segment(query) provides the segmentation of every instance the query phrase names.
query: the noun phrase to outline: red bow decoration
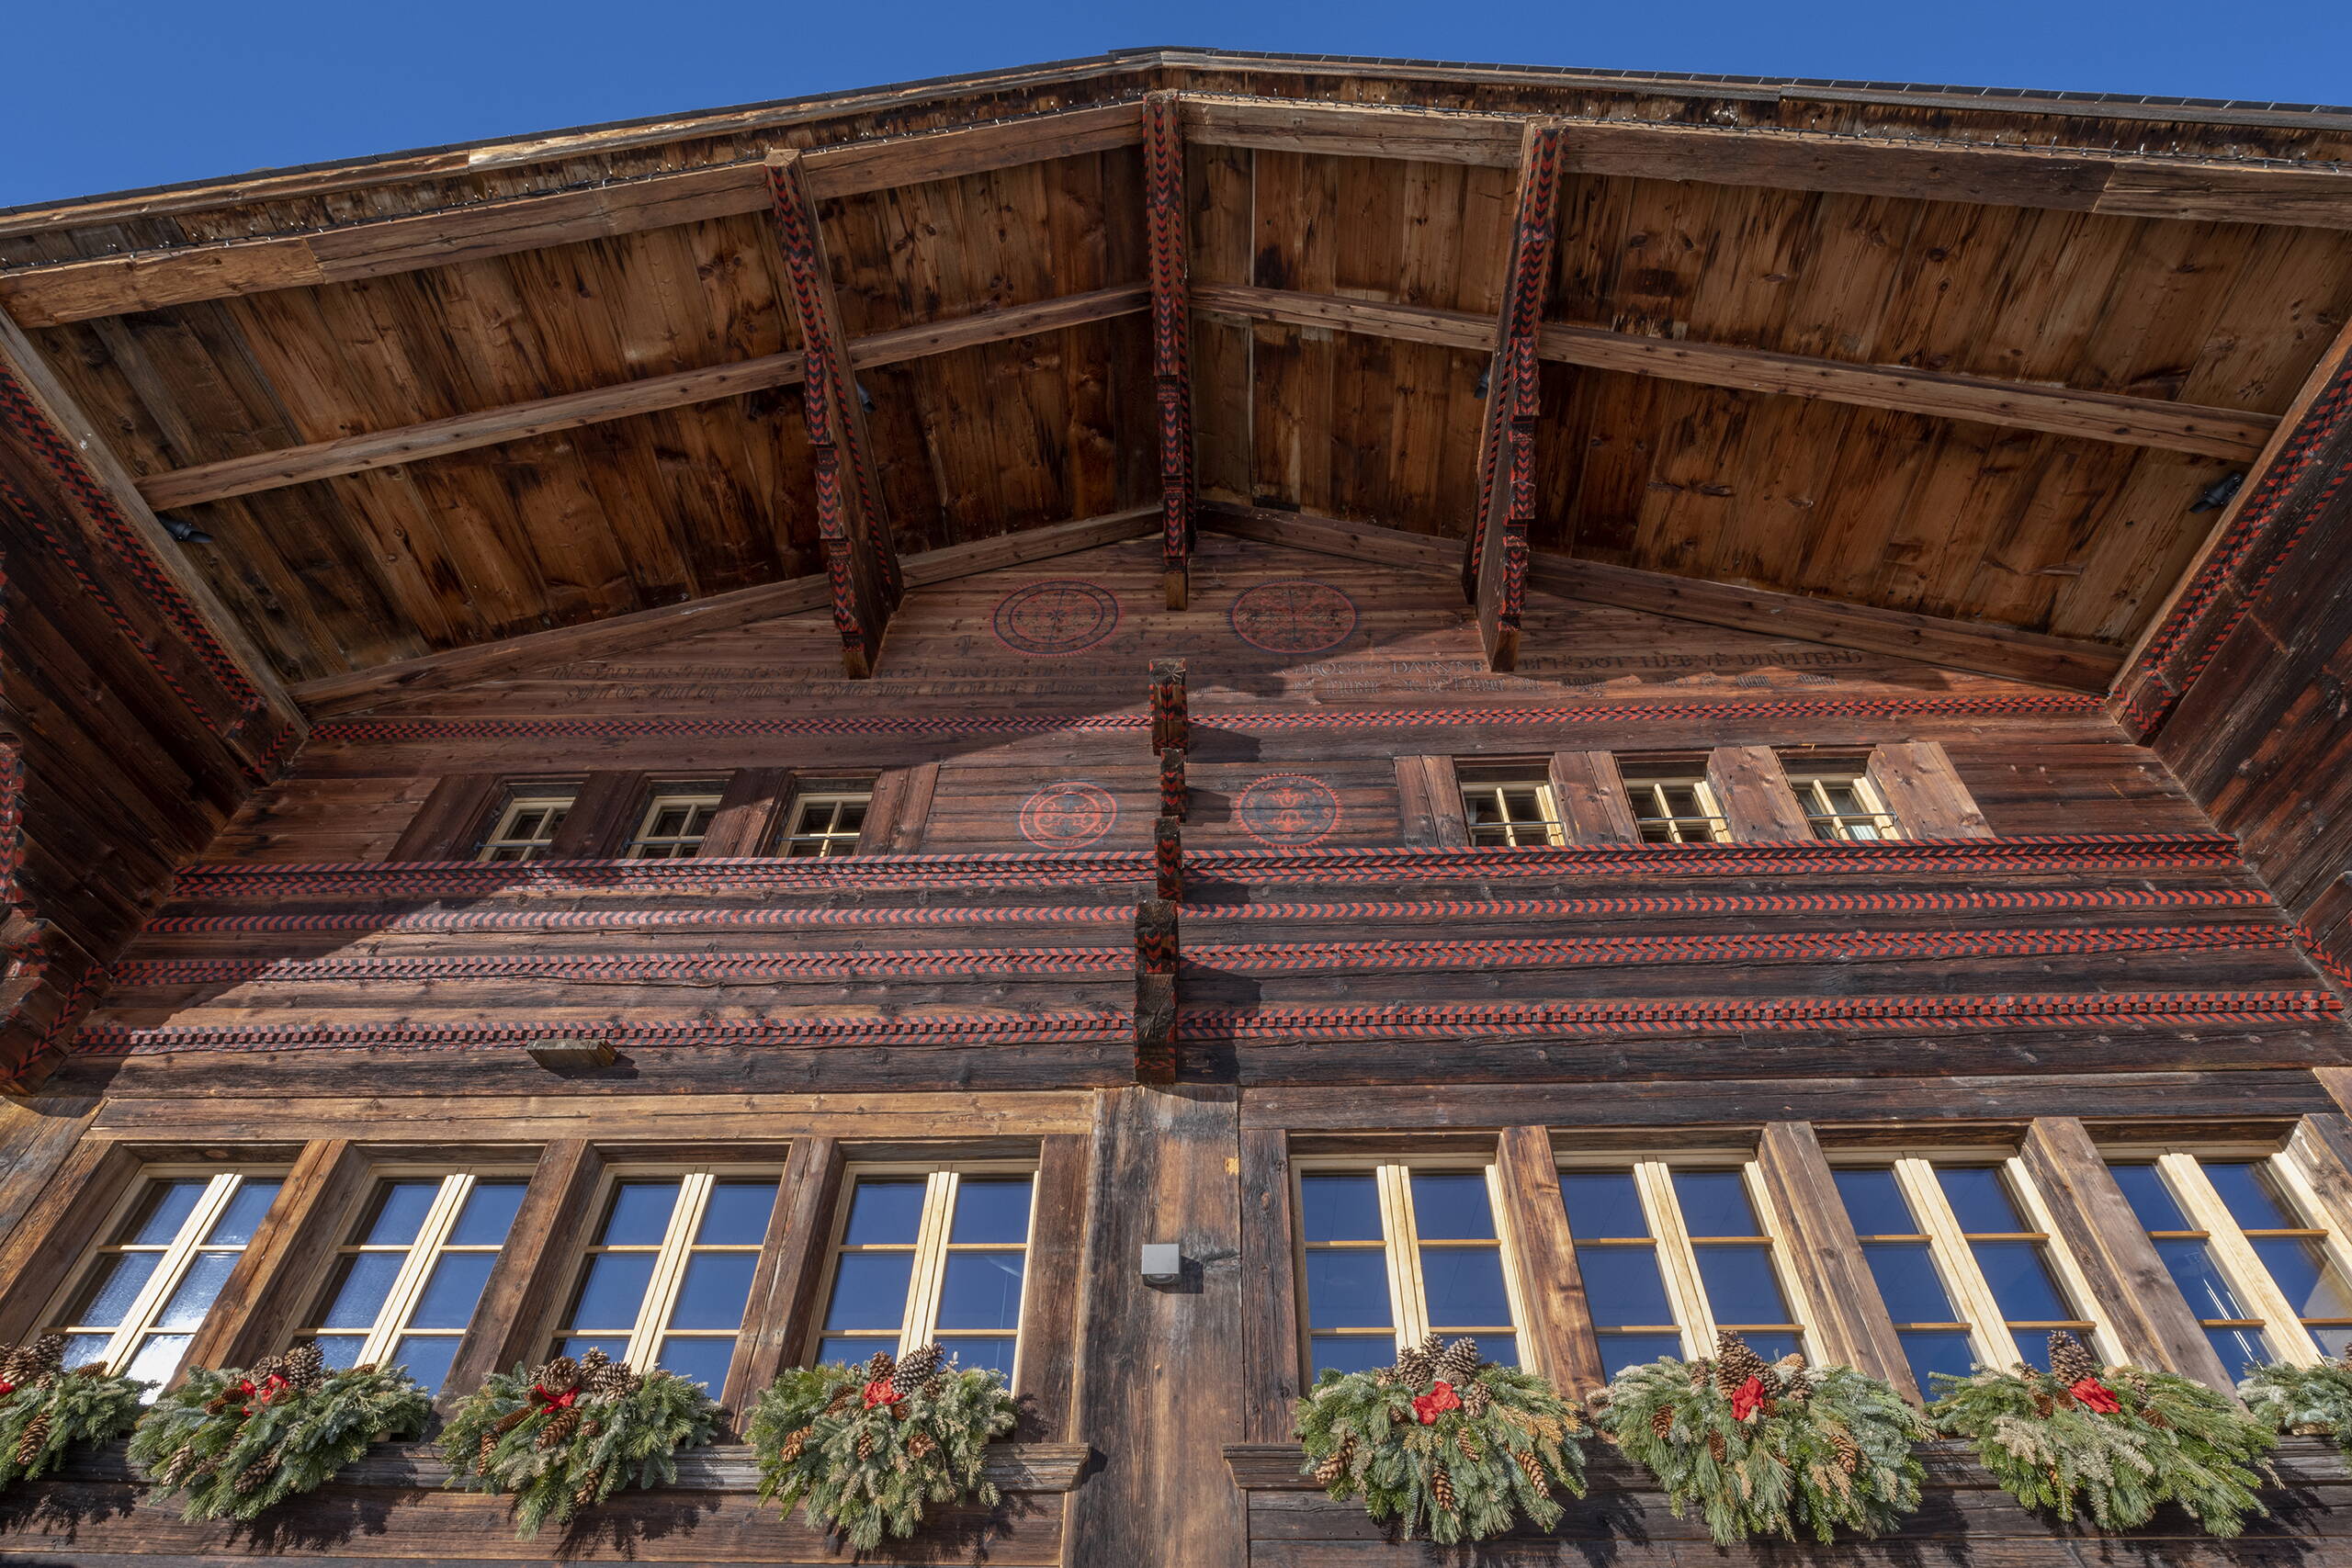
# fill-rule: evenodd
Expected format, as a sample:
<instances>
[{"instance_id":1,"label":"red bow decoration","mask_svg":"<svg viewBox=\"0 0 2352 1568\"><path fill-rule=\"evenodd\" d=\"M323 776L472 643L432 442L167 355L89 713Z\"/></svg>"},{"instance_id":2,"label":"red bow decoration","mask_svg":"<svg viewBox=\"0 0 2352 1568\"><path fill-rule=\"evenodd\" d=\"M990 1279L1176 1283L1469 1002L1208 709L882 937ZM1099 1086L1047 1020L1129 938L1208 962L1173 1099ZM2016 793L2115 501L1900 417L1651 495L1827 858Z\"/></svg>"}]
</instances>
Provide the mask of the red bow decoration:
<instances>
[{"instance_id":1,"label":"red bow decoration","mask_svg":"<svg viewBox=\"0 0 2352 1568\"><path fill-rule=\"evenodd\" d=\"M0 1379L0 1398L15 1392L17 1385L4 1379Z\"/></svg>"},{"instance_id":2,"label":"red bow decoration","mask_svg":"<svg viewBox=\"0 0 2352 1568\"><path fill-rule=\"evenodd\" d=\"M2068 1391L2079 1403L2098 1414L2108 1415L2119 1414L2120 1407L2115 1393L2095 1377L2086 1375L2070 1385Z\"/></svg>"},{"instance_id":3,"label":"red bow decoration","mask_svg":"<svg viewBox=\"0 0 2352 1568\"><path fill-rule=\"evenodd\" d=\"M531 1396L537 1404L538 1414L574 1406L579 1392L576 1387L559 1395L551 1392L543 1385L535 1383L531 1391Z\"/></svg>"},{"instance_id":4,"label":"red bow decoration","mask_svg":"<svg viewBox=\"0 0 2352 1568\"><path fill-rule=\"evenodd\" d=\"M1414 1397L1412 1404L1413 1410L1420 1424L1433 1425L1441 1414L1462 1407L1462 1402L1449 1382L1438 1380L1429 1393Z\"/></svg>"},{"instance_id":5,"label":"red bow decoration","mask_svg":"<svg viewBox=\"0 0 2352 1568\"><path fill-rule=\"evenodd\" d=\"M277 1395L289 1386L286 1380L275 1373L266 1375L258 1386L250 1379L242 1381L237 1392L243 1396L258 1396L256 1403L266 1405ZM253 1414L253 1406L247 1405L241 1410L241 1414L246 1416Z\"/></svg>"},{"instance_id":6,"label":"red bow decoration","mask_svg":"<svg viewBox=\"0 0 2352 1568\"><path fill-rule=\"evenodd\" d=\"M1743 1421L1750 1419L1762 1404L1766 1396L1764 1388L1759 1376L1751 1373L1732 1393L1731 1400L1735 1418Z\"/></svg>"},{"instance_id":7,"label":"red bow decoration","mask_svg":"<svg viewBox=\"0 0 2352 1568\"><path fill-rule=\"evenodd\" d=\"M896 1392L888 1379L880 1379L866 1382L863 1390L863 1408L871 1409L878 1405L889 1405L895 1404L904 1396Z\"/></svg>"}]
</instances>

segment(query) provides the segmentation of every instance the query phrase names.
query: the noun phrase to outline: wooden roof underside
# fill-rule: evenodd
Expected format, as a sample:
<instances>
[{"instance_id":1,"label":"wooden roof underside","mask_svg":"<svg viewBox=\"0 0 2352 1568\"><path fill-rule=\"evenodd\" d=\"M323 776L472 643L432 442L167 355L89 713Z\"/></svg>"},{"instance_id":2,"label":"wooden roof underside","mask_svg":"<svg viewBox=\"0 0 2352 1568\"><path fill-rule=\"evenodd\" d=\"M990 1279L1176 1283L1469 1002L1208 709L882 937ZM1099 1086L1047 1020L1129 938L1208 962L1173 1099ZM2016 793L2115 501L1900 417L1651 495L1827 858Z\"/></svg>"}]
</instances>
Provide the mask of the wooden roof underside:
<instances>
[{"instance_id":1,"label":"wooden roof underside","mask_svg":"<svg viewBox=\"0 0 2352 1568\"><path fill-rule=\"evenodd\" d=\"M1486 379L1506 285L1523 120L1567 118L1542 358L1532 547L1592 596L1737 624L1811 617L1824 641L1917 617L2075 685L2099 684L2162 608L2224 513L2190 509L2216 481L2253 466L2352 318L2352 118L1842 93L1157 51L769 111L740 111L0 214L0 308L154 507L215 536L183 555L296 691L326 699L400 662L711 599L822 583L800 351L763 155L799 147L885 511L910 558L1001 563L1000 536L1082 544L1153 527L1159 486L1139 95L1182 93L1197 487L1204 502L1265 537L1291 513L1459 540L1476 509Z\"/></svg>"}]
</instances>

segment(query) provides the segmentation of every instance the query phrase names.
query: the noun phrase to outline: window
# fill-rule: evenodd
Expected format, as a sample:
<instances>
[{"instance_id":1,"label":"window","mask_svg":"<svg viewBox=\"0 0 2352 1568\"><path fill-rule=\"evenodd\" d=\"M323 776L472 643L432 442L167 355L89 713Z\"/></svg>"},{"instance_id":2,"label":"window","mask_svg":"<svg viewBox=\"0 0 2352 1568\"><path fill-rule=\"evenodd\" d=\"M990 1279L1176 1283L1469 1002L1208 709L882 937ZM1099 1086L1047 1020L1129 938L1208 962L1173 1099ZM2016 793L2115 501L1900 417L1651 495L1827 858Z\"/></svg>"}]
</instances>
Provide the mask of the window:
<instances>
[{"instance_id":1,"label":"window","mask_svg":"<svg viewBox=\"0 0 2352 1568\"><path fill-rule=\"evenodd\" d=\"M2175 1151L2147 1159L2111 1159L2109 1167L2229 1374L2235 1379L2248 1367L2342 1355L2352 1342L2352 1290L2328 1231L2303 1223L2310 1207L2292 1191L2293 1171L2282 1157L2220 1157Z\"/></svg>"},{"instance_id":2,"label":"window","mask_svg":"<svg viewBox=\"0 0 2352 1568\"><path fill-rule=\"evenodd\" d=\"M1720 1331L1735 1330L1769 1360L1802 1349L1804 1330L1792 1313L1779 1270L1775 1241L1759 1222L1748 1166L1710 1167L1644 1160L1626 1165L1564 1168L1559 1181L1590 1316L1607 1375L1664 1357L1712 1355Z\"/></svg>"},{"instance_id":3,"label":"window","mask_svg":"<svg viewBox=\"0 0 2352 1568\"><path fill-rule=\"evenodd\" d=\"M799 795L795 796L780 852L787 858L815 858L854 854L871 797L871 789Z\"/></svg>"},{"instance_id":4,"label":"window","mask_svg":"<svg viewBox=\"0 0 2352 1568\"><path fill-rule=\"evenodd\" d=\"M526 1179L455 1175L391 1178L379 1182L334 1258L302 1338L315 1342L331 1368L344 1369L364 1362L404 1365L421 1386L436 1391L446 1378L524 1195Z\"/></svg>"},{"instance_id":5,"label":"window","mask_svg":"<svg viewBox=\"0 0 2352 1568\"><path fill-rule=\"evenodd\" d=\"M175 1376L185 1352L279 1190L281 1178L275 1174L223 1172L206 1174L155 1174L143 1181L53 1318L52 1330L66 1336L65 1366L102 1361L112 1371L161 1385Z\"/></svg>"},{"instance_id":6,"label":"window","mask_svg":"<svg viewBox=\"0 0 2352 1568\"><path fill-rule=\"evenodd\" d=\"M778 1177L725 1174L702 1170L676 1176L623 1175L615 1180L555 1348L574 1358L593 1348L638 1368L660 1367L703 1384L717 1397L723 1390L777 1193Z\"/></svg>"},{"instance_id":7,"label":"window","mask_svg":"<svg viewBox=\"0 0 2352 1568\"><path fill-rule=\"evenodd\" d=\"M1726 841L1730 837L1726 819L1719 813L1711 790L1702 777L1625 779L1625 786L1641 840L1645 842L1669 844Z\"/></svg>"},{"instance_id":8,"label":"window","mask_svg":"<svg viewBox=\"0 0 2352 1568\"><path fill-rule=\"evenodd\" d=\"M1450 1337L1473 1334L1487 1359L1515 1365L1517 1310L1497 1227L1493 1168L1451 1169L1389 1165L1369 1169L1300 1168L1296 1179L1310 1379L1328 1368L1351 1372L1390 1364L1401 1349L1435 1333Z\"/></svg>"},{"instance_id":9,"label":"window","mask_svg":"<svg viewBox=\"0 0 2352 1568\"><path fill-rule=\"evenodd\" d=\"M1931 1372L1966 1375L1977 1365L2007 1368L2020 1359L2047 1368L2047 1332L2061 1328L2091 1338L2098 1328L2073 1305L2077 1294L2061 1276L2069 1268L2038 1219L2039 1204L2012 1161L1946 1164L1916 1157L1837 1168L1836 1181L1923 1394L1932 1398Z\"/></svg>"},{"instance_id":10,"label":"window","mask_svg":"<svg viewBox=\"0 0 2352 1568\"><path fill-rule=\"evenodd\" d=\"M898 1356L932 1342L966 1368L993 1368L1010 1382L1014 1371L1032 1212L1034 1173L984 1166L914 1172L856 1171L842 1213L815 1359L823 1363L854 1363L882 1350Z\"/></svg>"},{"instance_id":11,"label":"window","mask_svg":"<svg viewBox=\"0 0 2352 1568\"><path fill-rule=\"evenodd\" d=\"M1792 774L1789 780L1803 807L1815 839L1846 840L1871 840L1899 838L1902 834L1868 779L1857 771L1832 773Z\"/></svg>"},{"instance_id":12,"label":"window","mask_svg":"<svg viewBox=\"0 0 2352 1568\"><path fill-rule=\"evenodd\" d=\"M716 791L687 787L657 792L650 798L623 858L637 860L687 859L696 855L721 803L721 795Z\"/></svg>"},{"instance_id":13,"label":"window","mask_svg":"<svg viewBox=\"0 0 2352 1568\"><path fill-rule=\"evenodd\" d=\"M475 858L481 863L518 863L546 858L576 795L570 788L518 791L509 795L490 834L484 840Z\"/></svg>"},{"instance_id":14,"label":"window","mask_svg":"<svg viewBox=\"0 0 2352 1568\"><path fill-rule=\"evenodd\" d=\"M1547 779L1501 776L1482 779L1474 775L1462 778L1461 791L1471 843L1479 847L1537 847L1566 842L1554 792Z\"/></svg>"}]
</instances>

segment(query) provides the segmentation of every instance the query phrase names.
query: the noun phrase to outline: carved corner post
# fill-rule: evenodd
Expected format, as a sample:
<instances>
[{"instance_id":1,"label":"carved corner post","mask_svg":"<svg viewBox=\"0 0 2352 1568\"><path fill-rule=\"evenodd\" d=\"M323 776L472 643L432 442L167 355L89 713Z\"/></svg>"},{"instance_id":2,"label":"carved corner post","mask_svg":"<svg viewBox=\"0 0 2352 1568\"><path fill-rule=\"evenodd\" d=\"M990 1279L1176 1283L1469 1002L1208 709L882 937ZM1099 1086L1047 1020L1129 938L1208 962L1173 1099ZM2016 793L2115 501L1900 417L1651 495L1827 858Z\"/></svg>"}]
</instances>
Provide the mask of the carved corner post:
<instances>
[{"instance_id":1,"label":"carved corner post","mask_svg":"<svg viewBox=\"0 0 2352 1568\"><path fill-rule=\"evenodd\" d=\"M1187 818L1189 798L1185 762L1190 742L1184 661L1161 660L1151 664L1151 696L1152 746L1159 760L1160 817L1181 822ZM1181 891L1174 895L1162 892L1161 897L1181 897Z\"/></svg>"},{"instance_id":2,"label":"carved corner post","mask_svg":"<svg viewBox=\"0 0 2352 1568\"><path fill-rule=\"evenodd\" d=\"M1481 452L1477 509L1464 565L1464 592L1476 606L1484 648L1492 671L1508 671L1515 669L1528 569L1528 535L1534 506L1534 440L1541 407L1540 335L1549 290L1564 128L1555 122L1532 121L1523 132L1514 231L1495 357L1489 372L1486 422Z\"/></svg>"},{"instance_id":3,"label":"carved corner post","mask_svg":"<svg viewBox=\"0 0 2352 1568\"><path fill-rule=\"evenodd\" d=\"M904 593L900 570L865 438L863 411L852 379L846 342L822 249L818 216L796 151L780 151L767 154L773 220L786 267L792 303L802 341L804 410L814 464L817 509L836 627L842 641L844 669L853 680L871 676L888 619Z\"/></svg>"},{"instance_id":4,"label":"carved corner post","mask_svg":"<svg viewBox=\"0 0 2352 1568\"><path fill-rule=\"evenodd\" d=\"M1185 161L1177 93L1161 91L1146 94L1144 111L1144 159L1146 185L1148 255L1153 331L1155 384L1159 418L1164 582L1167 609L1182 610L1188 606L1189 558L1194 534L1196 503L1189 363L1188 243L1185 202Z\"/></svg>"},{"instance_id":5,"label":"carved corner post","mask_svg":"<svg viewBox=\"0 0 2352 1568\"><path fill-rule=\"evenodd\" d=\"M1184 876L1181 829L1178 819L1164 815L1156 819L1154 827L1155 897L1172 902L1181 902L1184 896Z\"/></svg>"},{"instance_id":6,"label":"carved corner post","mask_svg":"<svg viewBox=\"0 0 2352 1568\"><path fill-rule=\"evenodd\" d=\"M1170 1084L1175 1080L1177 1062L1179 931L1177 905L1170 899L1153 898L1138 904L1136 925L1136 984L1135 1060L1136 1082L1148 1084Z\"/></svg>"}]
</instances>

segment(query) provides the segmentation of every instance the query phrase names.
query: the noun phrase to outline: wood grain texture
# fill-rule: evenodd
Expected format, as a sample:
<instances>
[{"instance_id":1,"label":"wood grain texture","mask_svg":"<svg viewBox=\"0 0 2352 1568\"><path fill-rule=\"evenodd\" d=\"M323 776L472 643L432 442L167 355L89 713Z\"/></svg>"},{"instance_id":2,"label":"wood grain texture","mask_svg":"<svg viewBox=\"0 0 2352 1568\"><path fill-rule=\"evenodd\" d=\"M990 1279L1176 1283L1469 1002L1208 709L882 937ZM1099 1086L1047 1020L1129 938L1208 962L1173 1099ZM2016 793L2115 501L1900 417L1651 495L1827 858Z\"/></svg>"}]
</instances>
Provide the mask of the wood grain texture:
<instances>
[{"instance_id":1,"label":"wood grain texture","mask_svg":"<svg viewBox=\"0 0 2352 1568\"><path fill-rule=\"evenodd\" d=\"M1640 834L1614 755L1605 751L1555 751L1548 758L1547 773L1565 833L1570 843L1639 843Z\"/></svg>"},{"instance_id":2,"label":"wood grain texture","mask_svg":"<svg viewBox=\"0 0 2352 1568\"><path fill-rule=\"evenodd\" d=\"M1242 1402L1240 1428L1248 1441L1279 1441L1293 1433L1295 1404L1304 1390L1299 1312L1299 1288L1294 1247L1296 1219L1293 1205L1287 1135L1277 1127L1239 1131L1240 1274L1242 1292Z\"/></svg>"},{"instance_id":3,"label":"wood grain texture","mask_svg":"<svg viewBox=\"0 0 2352 1568\"><path fill-rule=\"evenodd\" d=\"M1813 1126L1808 1122L1779 1121L1765 1123L1757 1146L1757 1167L1779 1221L1787 1258L1811 1311L1807 1320L1823 1343L1826 1360L1849 1366L1891 1384L1908 1398L1923 1397L1869 1267Z\"/></svg>"},{"instance_id":4,"label":"wood grain texture","mask_svg":"<svg viewBox=\"0 0 2352 1568\"><path fill-rule=\"evenodd\" d=\"M1885 744L1871 750L1866 776L1907 836L1923 838L1990 837L1993 832L1941 746L1932 742Z\"/></svg>"},{"instance_id":5,"label":"wood grain texture","mask_svg":"<svg viewBox=\"0 0 2352 1568\"><path fill-rule=\"evenodd\" d=\"M1547 1128L1521 1125L1500 1129L1495 1162L1509 1230L1521 1271L1521 1294L1530 1320L1520 1325L1521 1363L1544 1375L1575 1399L1603 1388L1608 1379L1591 1328L1592 1320L1560 1190L1559 1163Z\"/></svg>"},{"instance_id":6,"label":"wood grain texture","mask_svg":"<svg viewBox=\"0 0 2352 1568\"><path fill-rule=\"evenodd\" d=\"M1717 747L1708 753L1705 779L1734 840L1799 841L1812 839L1811 828L1776 753L1770 747Z\"/></svg>"},{"instance_id":7,"label":"wood grain texture","mask_svg":"<svg viewBox=\"0 0 2352 1568\"><path fill-rule=\"evenodd\" d=\"M603 1159L591 1141L574 1136L551 1138L543 1145L526 1191L446 1382L445 1410L492 1373L543 1360L548 1322L578 1267L578 1255L603 1168Z\"/></svg>"}]
</instances>

